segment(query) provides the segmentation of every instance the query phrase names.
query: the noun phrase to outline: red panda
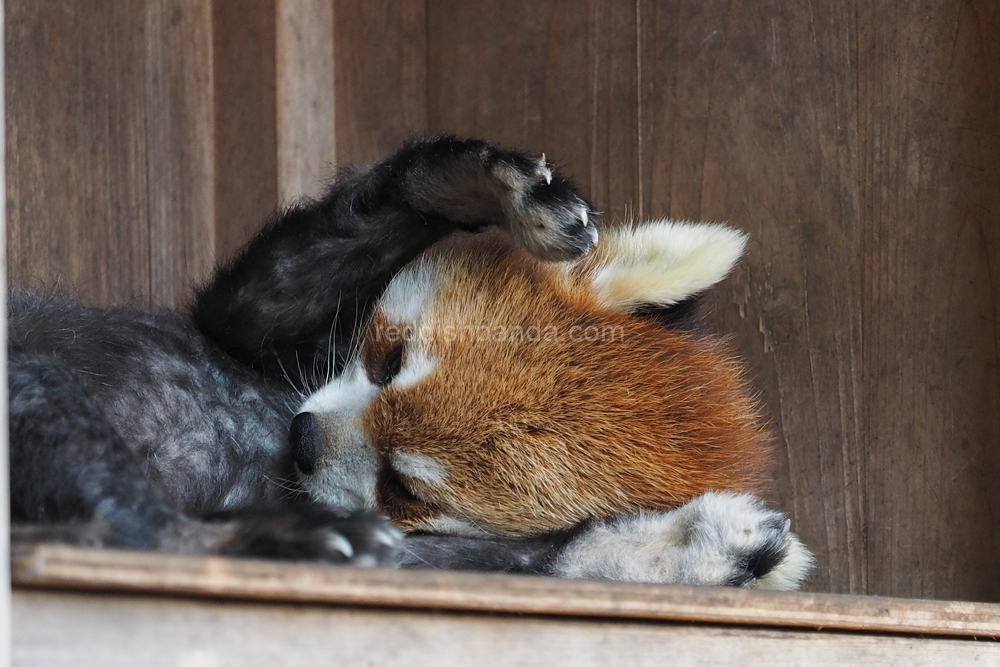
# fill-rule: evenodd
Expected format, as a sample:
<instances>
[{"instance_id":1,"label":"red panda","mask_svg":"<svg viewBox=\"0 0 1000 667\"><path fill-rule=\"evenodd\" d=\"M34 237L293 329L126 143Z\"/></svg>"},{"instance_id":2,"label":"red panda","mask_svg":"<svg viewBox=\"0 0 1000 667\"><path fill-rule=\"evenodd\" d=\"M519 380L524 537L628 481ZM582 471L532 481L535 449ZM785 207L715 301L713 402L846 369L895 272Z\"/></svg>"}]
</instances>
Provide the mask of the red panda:
<instances>
[{"instance_id":1,"label":"red panda","mask_svg":"<svg viewBox=\"0 0 1000 667\"><path fill-rule=\"evenodd\" d=\"M761 493L771 461L769 438L741 365L720 338L662 324L640 310L667 307L689 300L722 279L741 255L747 237L729 227L662 220L603 230L595 250L572 263L543 263L498 233L452 237L429 251L394 277L375 309L361 344L342 375L310 397L301 410L313 415L323 443L301 481L312 497L333 504L357 503L382 508L395 523L407 529L473 535L527 535L567 528L587 518L677 507L710 490Z\"/></svg>"},{"instance_id":2,"label":"red panda","mask_svg":"<svg viewBox=\"0 0 1000 667\"><path fill-rule=\"evenodd\" d=\"M694 297L724 277L743 251L745 235L722 226L659 221L597 231L590 206L546 160L479 140L442 136L414 139L377 164L345 171L319 200L305 200L277 213L244 248L195 291L192 308L179 312L87 307L63 298L13 293L9 300L8 374L11 456L11 511L17 543L49 539L170 551L316 560L362 566L441 567L655 582L795 589L808 573L812 560L783 517L758 500L770 457L768 438L740 365L720 339L696 330L686 318ZM452 236L489 227L506 232Z\"/></svg>"}]
</instances>

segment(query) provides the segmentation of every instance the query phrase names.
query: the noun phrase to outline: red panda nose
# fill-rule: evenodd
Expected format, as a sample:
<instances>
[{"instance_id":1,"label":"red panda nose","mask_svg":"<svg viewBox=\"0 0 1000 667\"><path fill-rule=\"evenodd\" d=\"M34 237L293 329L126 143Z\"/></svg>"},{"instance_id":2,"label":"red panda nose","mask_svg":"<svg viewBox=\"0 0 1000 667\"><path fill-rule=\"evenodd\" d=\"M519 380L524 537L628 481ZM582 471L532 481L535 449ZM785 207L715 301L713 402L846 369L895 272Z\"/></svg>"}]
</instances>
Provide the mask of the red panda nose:
<instances>
[{"instance_id":1,"label":"red panda nose","mask_svg":"<svg viewBox=\"0 0 1000 667\"><path fill-rule=\"evenodd\" d=\"M304 412L296 415L291 421L288 439L292 454L292 458L298 469L303 474L311 474L314 469L317 457L321 447L321 441L319 428L312 413Z\"/></svg>"}]
</instances>

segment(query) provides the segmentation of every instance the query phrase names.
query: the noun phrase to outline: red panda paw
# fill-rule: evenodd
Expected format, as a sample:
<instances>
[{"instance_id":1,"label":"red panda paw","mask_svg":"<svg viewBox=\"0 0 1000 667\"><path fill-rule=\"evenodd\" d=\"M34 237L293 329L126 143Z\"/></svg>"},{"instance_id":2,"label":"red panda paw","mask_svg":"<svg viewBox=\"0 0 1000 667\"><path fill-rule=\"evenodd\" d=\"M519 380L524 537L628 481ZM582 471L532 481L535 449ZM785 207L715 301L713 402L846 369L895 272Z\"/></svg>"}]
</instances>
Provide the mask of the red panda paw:
<instances>
[{"instance_id":1,"label":"red panda paw","mask_svg":"<svg viewBox=\"0 0 1000 667\"><path fill-rule=\"evenodd\" d=\"M813 565L812 555L789 529L789 521L781 514L767 508L760 500L748 495L709 492L674 510L621 516L596 524L579 535L561 553L552 572L563 577L674 584L731 586L775 590L796 590L805 579Z\"/></svg>"},{"instance_id":2,"label":"red panda paw","mask_svg":"<svg viewBox=\"0 0 1000 667\"><path fill-rule=\"evenodd\" d=\"M384 516L369 510L344 510L337 508L323 508L310 506L293 512L276 512L268 514L248 514L227 522L216 523L216 531L225 537L206 550L224 555L291 560L307 560L364 567L395 566L404 536ZM200 532L212 524L196 525Z\"/></svg>"},{"instance_id":3,"label":"red panda paw","mask_svg":"<svg viewBox=\"0 0 1000 667\"><path fill-rule=\"evenodd\" d=\"M571 181L560 174L547 162L544 155L535 158L498 148L490 168L491 176L504 185L500 201L505 219L505 226L513 237L533 254L543 260L569 260L586 253L598 242L598 232L593 218L597 215L579 194Z\"/></svg>"}]
</instances>

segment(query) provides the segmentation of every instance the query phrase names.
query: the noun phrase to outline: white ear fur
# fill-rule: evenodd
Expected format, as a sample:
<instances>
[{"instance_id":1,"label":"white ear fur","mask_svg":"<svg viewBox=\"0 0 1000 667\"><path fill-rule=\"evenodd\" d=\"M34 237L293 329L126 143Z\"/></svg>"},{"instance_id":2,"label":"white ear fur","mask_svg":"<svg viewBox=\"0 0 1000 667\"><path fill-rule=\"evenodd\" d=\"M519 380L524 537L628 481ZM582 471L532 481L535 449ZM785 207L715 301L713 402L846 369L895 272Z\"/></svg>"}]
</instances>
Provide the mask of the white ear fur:
<instances>
[{"instance_id":1,"label":"white ear fur","mask_svg":"<svg viewBox=\"0 0 1000 667\"><path fill-rule=\"evenodd\" d=\"M644 305L669 306L704 291L724 278L742 255L748 236L741 231L717 223L692 223L662 219L602 231L599 243L594 252L583 260L584 268L601 300L610 307L628 312Z\"/></svg>"}]
</instances>

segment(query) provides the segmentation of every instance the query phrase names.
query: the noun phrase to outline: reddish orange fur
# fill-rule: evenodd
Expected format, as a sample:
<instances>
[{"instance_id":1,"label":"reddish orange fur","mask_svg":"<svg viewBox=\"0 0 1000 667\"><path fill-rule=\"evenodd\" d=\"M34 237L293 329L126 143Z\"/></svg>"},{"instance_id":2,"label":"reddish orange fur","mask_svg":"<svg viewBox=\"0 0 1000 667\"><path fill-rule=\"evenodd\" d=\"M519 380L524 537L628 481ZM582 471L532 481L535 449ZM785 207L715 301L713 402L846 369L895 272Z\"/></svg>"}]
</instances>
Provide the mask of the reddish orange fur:
<instances>
[{"instance_id":1,"label":"reddish orange fur","mask_svg":"<svg viewBox=\"0 0 1000 667\"><path fill-rule=\"evenodd\" d=\"M434 321L421 345L437 361L433 372L407 390L388 386L368 407L363 419L369 439L387 461L394 449L425 455L447 466L447 483L437 487L412 478L402 480L415 499L383 487L381 502L394 520L409 528L439 513L462 517L490 532L518 535L568 527L583 519L627 511L675 507L710 489L761 492L770 462L769 441L737 360L719 339L668 329L653 320L604 308L582 277L561 265L542 263L496 236L465 240L447 247L449 273L424 316ZM377 311L365 342L365 356L380 358L393 344L384 334L392 323ZM508 333L506 341L488 341L464 328L470 324ZM603 340L572 340L574 325L604 332ZM528 340L536 325L543 341ZM449 341L449 325L462 334ZM520 325L525 336L509 335ZM543 340L555 330L558 340Z\"/></svg>"}]
</instances>

